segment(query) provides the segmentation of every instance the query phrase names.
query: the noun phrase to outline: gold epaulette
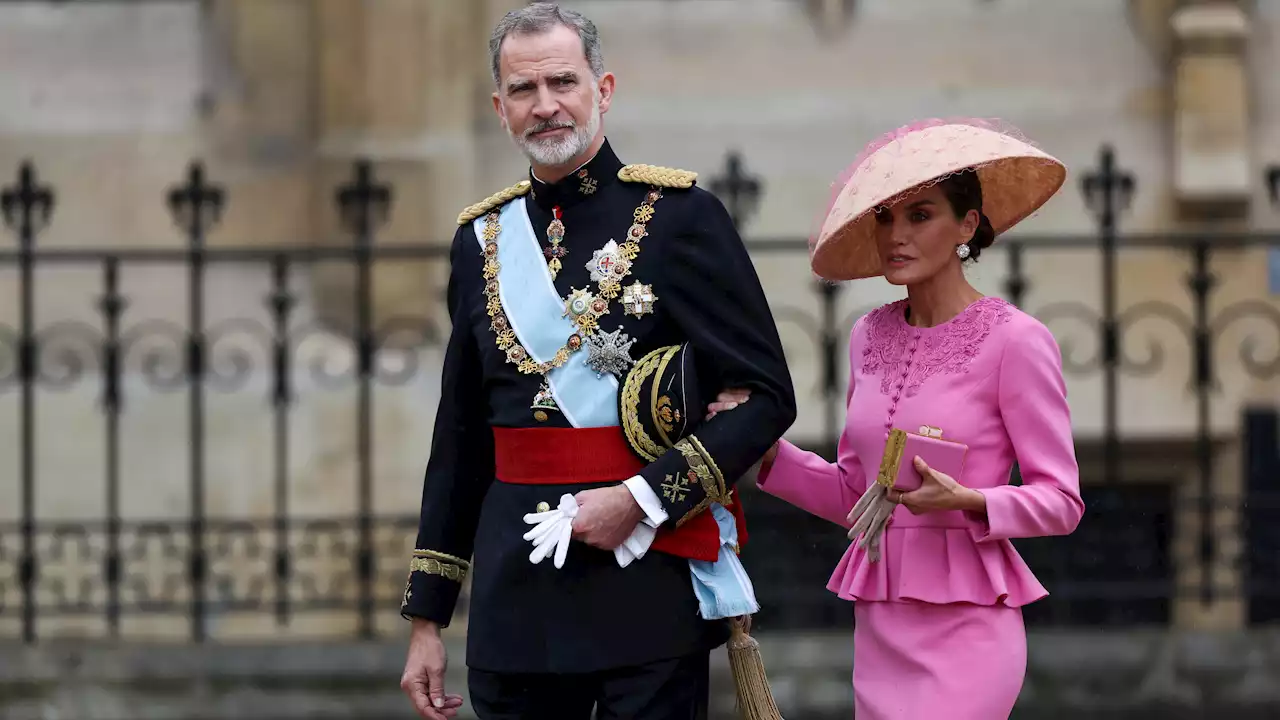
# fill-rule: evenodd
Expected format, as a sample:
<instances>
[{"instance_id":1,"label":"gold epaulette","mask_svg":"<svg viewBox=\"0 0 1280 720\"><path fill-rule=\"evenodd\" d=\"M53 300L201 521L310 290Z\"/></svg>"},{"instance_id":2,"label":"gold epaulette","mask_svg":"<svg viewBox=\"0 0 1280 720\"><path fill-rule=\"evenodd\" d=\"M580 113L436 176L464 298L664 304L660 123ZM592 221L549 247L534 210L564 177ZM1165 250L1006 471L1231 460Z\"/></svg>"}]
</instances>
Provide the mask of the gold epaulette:
<instances>
[{"instance_id":1,"label":"gold epaulette","mask_svg":"<svg viewBox=\"0 0 1280 720\"><path fill-rule=\"evenodd\" d=\"M625 182L637 182L661 187L682 188L688 188L692 187L697 177L697 172L644 164L633 164L625 166L618 171L618 178Z\"/></svg>"},{"instance_id":2,"label":"gold epaulette","mask_svg":"<svg viewBox=\"0 0 1280 720\"><path fill-rule=\"evenodd\" d=\"M458 215L457 224L463 225L491 210L504 204L515 198L525 194L532 188L529 180L523 180L518 183L494 194L482 201L467 207Z\"/></svg>"}]
</instances>

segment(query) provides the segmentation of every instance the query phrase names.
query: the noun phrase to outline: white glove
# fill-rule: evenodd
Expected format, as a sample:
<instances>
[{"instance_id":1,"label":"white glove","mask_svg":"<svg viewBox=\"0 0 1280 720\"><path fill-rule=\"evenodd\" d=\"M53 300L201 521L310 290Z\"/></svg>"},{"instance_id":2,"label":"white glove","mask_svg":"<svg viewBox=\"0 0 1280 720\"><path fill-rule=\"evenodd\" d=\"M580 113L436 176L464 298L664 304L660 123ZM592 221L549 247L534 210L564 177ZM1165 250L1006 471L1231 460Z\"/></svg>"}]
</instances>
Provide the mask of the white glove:
<instances>
[{"instance_id":1,"label":"white glove","mask_svg":"<svg viewBox=\"0 0 1280 720\"><path fill-rule=\"evenodd\" d=\"M532 513L524 515L524 522L537 525L523 535L523 539L531 541L534 545L534 549L530 555L530 562L537 565L555 550L553 563L557 569L563 567L572 535L572 521L576 517L578 506L573 496L565 493L560 500L560 505L556 509L540 513Z\"/></svg>"}]
</instances>

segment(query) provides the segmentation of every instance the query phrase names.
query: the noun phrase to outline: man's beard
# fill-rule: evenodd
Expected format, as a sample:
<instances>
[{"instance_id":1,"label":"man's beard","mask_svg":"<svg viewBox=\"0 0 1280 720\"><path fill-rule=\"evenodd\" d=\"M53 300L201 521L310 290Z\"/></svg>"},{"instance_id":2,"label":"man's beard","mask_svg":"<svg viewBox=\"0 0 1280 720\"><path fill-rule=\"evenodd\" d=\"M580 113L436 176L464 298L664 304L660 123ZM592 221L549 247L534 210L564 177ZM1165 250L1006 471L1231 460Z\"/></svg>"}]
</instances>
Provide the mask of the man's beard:
<instances>
[{"instance_id":1,"label":"man's beard","mask_svg":"<svg viewBox=\"0 0 1280 720\"><path fill-rule=\"evenodd\" d=\"M593 104L590 118L586 126L579 126L571 120L542 122L528 129L520 137L508 130L512 139L525 155L535 164L547 166L560 166L569 162L587 150L598 132L601 124L601 116L598 99ZM570 128L572 133L564 137L544 139L533 138L533 134L558 128Z\"/></svg>"}]
</instances>

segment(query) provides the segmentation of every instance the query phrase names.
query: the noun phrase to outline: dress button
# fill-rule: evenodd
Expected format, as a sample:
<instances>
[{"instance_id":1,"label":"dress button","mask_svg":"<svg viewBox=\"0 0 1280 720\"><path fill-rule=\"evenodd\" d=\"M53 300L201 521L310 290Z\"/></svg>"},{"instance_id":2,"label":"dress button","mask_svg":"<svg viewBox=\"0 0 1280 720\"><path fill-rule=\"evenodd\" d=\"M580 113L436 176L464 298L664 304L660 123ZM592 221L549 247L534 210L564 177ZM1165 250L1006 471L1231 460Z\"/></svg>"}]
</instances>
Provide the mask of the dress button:
<instances>
[{"instance_id":1,"label":"dress button","mask_svg":"<svg viewBox=\"0 0 1280 720\"><path fill-rule=\"evenodd\" d=\"M536 506L536 512L540 513L547 512L551 509L547 502L543 501L544 502L539 502Z\"/></svg>"}]
</instances>

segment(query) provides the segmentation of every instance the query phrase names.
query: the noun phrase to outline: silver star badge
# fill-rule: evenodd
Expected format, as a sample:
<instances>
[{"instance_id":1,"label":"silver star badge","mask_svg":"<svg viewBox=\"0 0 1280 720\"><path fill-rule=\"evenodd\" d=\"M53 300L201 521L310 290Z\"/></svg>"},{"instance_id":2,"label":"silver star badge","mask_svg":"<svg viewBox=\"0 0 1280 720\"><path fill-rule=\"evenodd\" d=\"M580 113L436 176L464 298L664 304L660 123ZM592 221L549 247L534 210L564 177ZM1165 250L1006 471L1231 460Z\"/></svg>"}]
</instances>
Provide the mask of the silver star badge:
<instances>
[{"instance_id":1,"label":"silver star badge","mask_svg":"<svg viewBox=\"0 0 1280 720\"><path fill-rule=\"evenodd\" d=\"M630 356L630 348L636 342L618 328L611 332L598 332L587 339L588 357L585 363L601 377L608 372L622 377L635 362Z\"/></svg>"}]
</instances>

